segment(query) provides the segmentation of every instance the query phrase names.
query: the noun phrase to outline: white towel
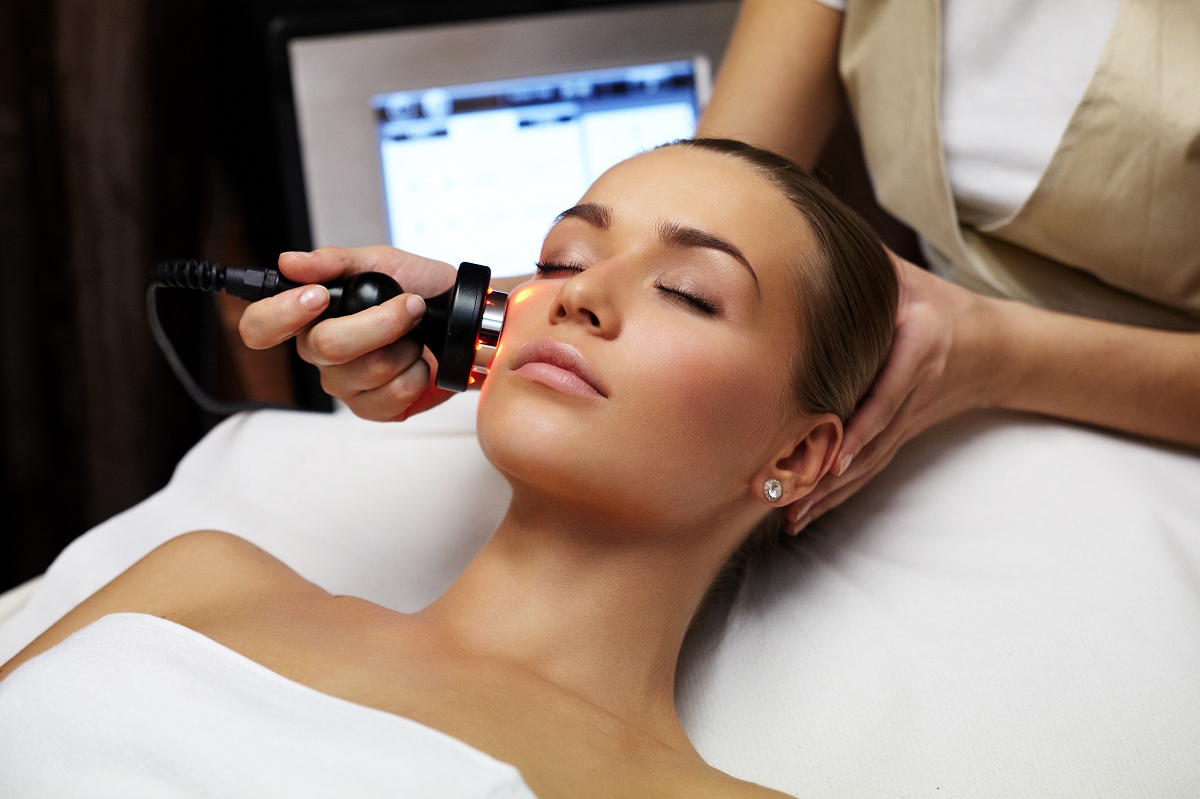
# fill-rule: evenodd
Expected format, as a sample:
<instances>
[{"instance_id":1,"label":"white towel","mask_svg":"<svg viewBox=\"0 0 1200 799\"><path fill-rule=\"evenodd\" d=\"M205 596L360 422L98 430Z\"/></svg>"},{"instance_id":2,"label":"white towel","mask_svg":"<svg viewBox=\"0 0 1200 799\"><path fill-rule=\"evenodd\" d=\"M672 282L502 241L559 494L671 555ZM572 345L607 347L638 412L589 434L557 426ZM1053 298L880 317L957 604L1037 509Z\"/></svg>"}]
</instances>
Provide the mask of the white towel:
<instances>
[{"instance_id":1,"label":"white towel","mask_svg":"<svg viewBox=\"0 0 1200 799\"><path fill-rule=\"evenodd\" d=\"M473 799L533 799L518 770L449 736L408 719L333 697L292 681L186 627L148 615L125 613L106 616L14 671L0 685L0 797L119 797L126 799L141 797L469 797Z\"/></svg>"}]
</instances>

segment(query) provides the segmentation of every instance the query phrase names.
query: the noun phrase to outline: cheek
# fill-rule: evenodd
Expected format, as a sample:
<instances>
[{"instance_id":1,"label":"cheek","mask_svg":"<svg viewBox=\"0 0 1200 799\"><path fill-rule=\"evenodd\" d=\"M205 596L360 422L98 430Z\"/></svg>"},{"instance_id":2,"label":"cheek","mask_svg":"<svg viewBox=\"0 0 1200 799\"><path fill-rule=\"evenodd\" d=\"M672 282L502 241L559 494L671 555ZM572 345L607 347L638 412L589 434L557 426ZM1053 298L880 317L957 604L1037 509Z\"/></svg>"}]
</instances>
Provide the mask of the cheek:
<instances>
[{"instance_id":1,"label":"cheek","mask_svg":"<svg viewBox=\"0 0 1200 799\"><path fill-rule=\"evenodd\" d=\"M653 344L640 348L645 357L636 367L639 374L637 403L643 410L638 427L646 449L678 464L686 463L689 475L713 484L732 480L735 488L767 457L776 420L782 376L763 366L763 359L746 340L724 336L709 340L687 335L685 330L671 330L656 336Z\"/></svg>"}]
</instances>

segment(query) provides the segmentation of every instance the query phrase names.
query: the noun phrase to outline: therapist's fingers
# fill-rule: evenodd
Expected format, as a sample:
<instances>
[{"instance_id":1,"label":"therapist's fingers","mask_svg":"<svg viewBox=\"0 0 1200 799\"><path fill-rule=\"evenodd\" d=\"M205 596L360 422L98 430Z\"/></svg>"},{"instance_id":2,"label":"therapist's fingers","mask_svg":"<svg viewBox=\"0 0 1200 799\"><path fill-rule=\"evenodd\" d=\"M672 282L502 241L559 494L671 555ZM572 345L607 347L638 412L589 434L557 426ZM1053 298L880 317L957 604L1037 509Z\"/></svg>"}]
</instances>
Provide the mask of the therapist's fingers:
<instances>
[{"instance_id":1,"label":"therapist's fingers","mask_svg":"<svg viewBox=\"0 0 1200 799\"><path fill-rule=\"evenodd\" d=\"M835 477L845 474L859 453L888 428L911 395L908 376L909 364L889 361L865 400L854 413L846 427L838 458L832 470Z\"/></svg>"},{"instance_id":2,"label":"therapist's fingers","mask_svg":"<svg viewBox=\"0 0 1200 799\"><path fill-rule=\"evenodd\" d=\"M788 531L794 535L798 533L812 521L843 502L864 486L890 463L900 448L912 435L907 428L897 425L872 441L842 475L826 474L808 497L797 501L790 506L787 513ZM900 415L905 415L902 408Z\"/></svg>"},{"instance_id":3,"label":"therapist's fingers","mask_svg":"<svg viewBox=\"0 0 1200 799\"><path fill-rule=\"evenodd\" d=\"M375 350L388 346L413 330L425 313L425 300L414 294L403 294L381 304L344 317L324 320L297 336L297 351L302 359L320 368L345 364Z\"/></svg>"},{"instance_id":4,"label":"therapist's fingers","mask_svg":"<svg viewBox=\"0 0 1200 799\"><path fill-rule=\"evenodd\" d=\"M296 335L319 316L329 304L329 292L321 285L298 287L249 304L244 311L239 322L239 332L245 344L252 349L266 349L277 345Z\"/></svg>"},{"instance_id":5,"label":"therapist's fingers","mask_svg":"<svg viewBox=\"0 0 1200 799\"><path fill-rule=\"evenodd\" d=\"M385 245L373 245L353 248L323 247L310 252L298 251L281 253L278 258L279 270L287 277L296 282L311 283L326 282L351 275L369 271L391 272L395 267L408 259L420 257Z\"/></svg>"},{"instance_id":6,"label":"therapist's fingers","mask_svg":"<svg viewBox=\"0 0 1200 799\"><path fill-rule=\"evenodd\" d=\"M384 386L406 371L422 358L424 346L412 337L404 337L397 341L369 352L346 363L321 367L321 381L323 389L329 394L345 401L357 394Z\"/></svg>"},{"instance_id":7,"label":"therapist's fingers","mask_svg":"<svg viewBox=\"0 0 1200 799\"><path fill-rule=\"evenodd\" d=\"M348 404L357 416L372 421L390 421L402 419L414 412L413 407L414 403L423 396L430 385L431 368L426 360L419 358L414 363L381 386L357 393L347 397L338 397ZM330 391L325 385L323 379L323 387Z\"/></svg>"},{"instance_id":8,"label":"therapist's fingers","mask_svg":"<svg viewBox=\"0 0 1200 799\"><path fill-rule=\"evenodd\" d=\"M294 282L309 284L330 282L354 271L343 264L341 259L330 257L329 253L318 250L312 252L298 251L284 252L279 255L277 261L278 268L283 275Z\"/></svg>"},{"instance_id":9,"label":"therapist's fingers","mask_svg":"<svg viewBox=\"0 0 1200 799\"><path fill-rule=\"evenodd\" d=\"M874 475L865 473L846 483L820 501L806 508L804 513L799 520L793 523L791 533L796 535L827 512L838 506L867 484Z\"/></svg>"},{"instance_id":10,"label":"therapist's fingers","mask_svg":"<svg viewBox=\"0 0 1200 799\"><path fill-rule=\"evenodd\" d=\"M429 367L429 374L428 383L425 388L405 410L391 417L391 421L402 421L437 405L454 396L455 392L436 387L437 363L427 351L424 357L426 363Z\"/></svg>"},{"instance_id":11,"label":"therapist's fingers","mask_svg":"<svg viewBox=\"0 0 1200 799\"><path fill-rule=\"evenodd\" d=\"M321 248L312 252L286 252L279 255L278 266L286 278L306 285L249 304L239 323L239 332L245 344L252 349L266 349L277 345L297 335L324 311L329 301L328 289L318 284L329 282L354 273L385 267L397 268L397 264L421 265L432 264L437 267L450 268L441 262L435 262L387 246L373 246L356 248ZM439 273L432 282L439 286L445 276Z\"/></svg>"},{"instance_id":12,"label":"therapist's fingers","mask_svg":"<svg viewBox=\"0 0 1200 799\"><path fill-rule=\"evenodd\" d=\"M323 247L311 252L290 252L279 255L279 266L284 275L295 282L312 283L324 283L355 274L371 271L385 273L396 279L405 291L427 297L441 293L453 284L457 271L446 262L428 258L385 245L372 245L352 248Z\"/></svg>"},{"instance_id":13,"label":"therapist's fingers","mask_svg":"<svg viewBox=\"0 0 1200 799\"><path fill-rule=\"evenodd\" d=\"M905 303L899 308L893 341L887 360L864 399L851 417L846 427L838 459L833 468L834 475L843 475L852 461L872 441L895 423L903 408L917 391L927 391L945 372L949 346L939 320L929 307Z\"/></svg>"}]
</instances>

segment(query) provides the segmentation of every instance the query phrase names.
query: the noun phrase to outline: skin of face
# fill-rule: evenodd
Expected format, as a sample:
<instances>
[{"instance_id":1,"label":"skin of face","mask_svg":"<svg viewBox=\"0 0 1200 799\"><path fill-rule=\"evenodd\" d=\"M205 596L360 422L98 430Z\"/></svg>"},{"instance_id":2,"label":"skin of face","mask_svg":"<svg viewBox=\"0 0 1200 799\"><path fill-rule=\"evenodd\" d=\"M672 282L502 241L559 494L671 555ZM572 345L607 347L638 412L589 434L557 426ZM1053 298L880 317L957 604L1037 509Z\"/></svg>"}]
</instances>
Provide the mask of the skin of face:
<instances>
[{"instance_id":1,"label":"skin of face","mask_svg":"<svg viewBox=\"0 0 1200 799\"><path fill-rule=\"evenodd\" d=\"M591 186L577 207L555 223L542 245L541 264L557 264L512 292L501 345L479 400L478 433L485 454L513 485L515 500L534 498L569 506L615 535L678 535L722 521L750 526L766 512L761 484L815 425L829 421L802 418L792 398L791 374L800 338L792 268L815 245L804 219L778 189L748 166L726 155L677 146L641 154L610 169ZM540 340L571 346L580 354L604 395L594 393L554 370L537 364L514 370L525 347ZM687 228L737 248L750 268L724 249Z\"/></svg>"}]
</instances>

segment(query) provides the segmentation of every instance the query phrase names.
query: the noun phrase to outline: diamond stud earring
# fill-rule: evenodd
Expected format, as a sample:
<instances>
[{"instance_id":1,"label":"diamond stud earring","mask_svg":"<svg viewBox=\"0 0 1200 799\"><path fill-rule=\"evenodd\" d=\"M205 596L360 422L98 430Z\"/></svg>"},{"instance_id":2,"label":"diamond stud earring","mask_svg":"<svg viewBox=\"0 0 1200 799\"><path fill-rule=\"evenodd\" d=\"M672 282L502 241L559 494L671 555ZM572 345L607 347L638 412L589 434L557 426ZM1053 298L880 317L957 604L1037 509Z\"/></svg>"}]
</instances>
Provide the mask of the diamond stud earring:
<instances>
[{"instance_id":1,"label":"diamond stud earring","mask_svg":"<svg viewBox=\"0 0 1200 799\"><path fill-rule=\"evenodd\" d=\"M764 497L770 502L776 502L783 496L783 487L779 480L772 478L764 482L763 491Z\"/></svg>"}]
</instances>

